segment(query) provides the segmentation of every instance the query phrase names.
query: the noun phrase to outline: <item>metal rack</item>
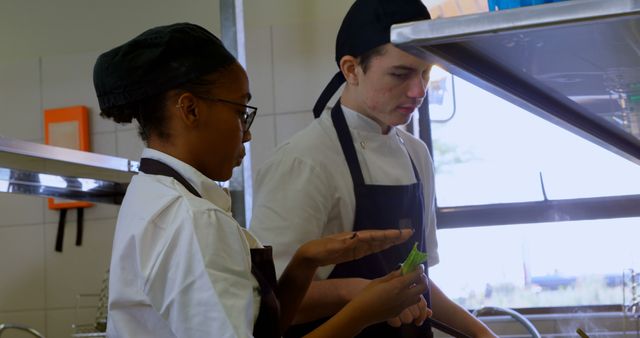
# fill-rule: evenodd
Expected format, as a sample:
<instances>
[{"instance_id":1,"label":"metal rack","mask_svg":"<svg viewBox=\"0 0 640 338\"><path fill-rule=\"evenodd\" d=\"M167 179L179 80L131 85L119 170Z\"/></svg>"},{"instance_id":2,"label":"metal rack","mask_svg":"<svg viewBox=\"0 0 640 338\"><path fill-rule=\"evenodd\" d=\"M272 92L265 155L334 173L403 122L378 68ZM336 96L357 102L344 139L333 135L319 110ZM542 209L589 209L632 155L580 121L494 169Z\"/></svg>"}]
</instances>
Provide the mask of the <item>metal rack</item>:
<instances>
[{"instance_id":1,"label":"metal rack","mask_svg":"<svg viewBox=\"0 0 640 338\"><path fill-rule=\"evenodd\" d=\"M74 332L71 337L106 337L107 316L108 310L108 302L109 294L108 292L109 270L107 270L103 279L100 291L99 293L91 294L78 294L76 297L75 317L77 323L79 316L79 312L81 305L83 299L93 298L97 298L97 307L95 319L94 323L85 323L81 324L75 323L72 326Z\"/></svg>"},{"instance_id":2,"label":"metal rack","mask_svg":"<svg viewBox=\"0 0 640 338\"><path fill-rule=\"evenodd\" d=\"M640 272L638 272L633 269L628 269L623 272L623 302L622 309L624 317L623 330L624 332L635 331L636 337L640 337Z\"/></svg>"}]
</instances>

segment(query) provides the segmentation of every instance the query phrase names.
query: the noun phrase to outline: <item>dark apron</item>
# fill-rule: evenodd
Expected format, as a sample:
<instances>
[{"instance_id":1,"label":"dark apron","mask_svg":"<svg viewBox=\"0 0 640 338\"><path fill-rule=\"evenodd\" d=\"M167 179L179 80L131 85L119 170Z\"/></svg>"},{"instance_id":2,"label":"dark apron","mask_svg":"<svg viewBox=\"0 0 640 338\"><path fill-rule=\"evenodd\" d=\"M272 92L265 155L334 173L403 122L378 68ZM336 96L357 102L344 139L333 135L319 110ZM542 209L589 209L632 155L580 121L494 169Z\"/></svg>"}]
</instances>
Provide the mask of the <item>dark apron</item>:
<instances>
[{"instance_id":1,"label":"dark apron","mask_svg":"<svg viewBox=\"0 0 640 338\"><path fill-rule=\"evenodd\" d=\"M426 252L425 241L425 230L423 224L423 195L420 177L412 160L412 166L417 182L409 185L370 185L365 183L352 138L339 101L331 110L331 117L350 171L353 182L356 206L353 230L401 228L413 228L415 231L411 238L402 244L394 246L378 253L366 256L357 260L336 265L328 278L350 278L355 277L369 279L373 279L381 277L396 269L406 258L414 243L418 242L419 250ZM421 327L411 324L403 325L399 328L394 328L385 322L373 325L363 330L357 337L377 338L400 337L418 337L423 338L432 336L430 324L426 321ZM328 317L317 321L293 326L286 332L285 337L301 337L326 321ZM423 295L430 307L429 290Z\"/></svg>"},{"instance_id":2,"label":"dark apron","mask_svg":"<svg viewBox=\"0 0 640 338\"><path fill-rule=\"evenodd\" d=\"M253 335L257 338L276 338L281 336L279 328L279 318L280 310L279 303L274 293L277 283L271 247L268 246L264 248L251 248L252 273L259 285L261 298L258 316L254 325ZM173 178L183 185L189 192L198 197L203 198L198 192L187 180L171 167L162 162L148 158L141 158L139 171L149 174L167 176Z\"/></svg>"}]
</instances>

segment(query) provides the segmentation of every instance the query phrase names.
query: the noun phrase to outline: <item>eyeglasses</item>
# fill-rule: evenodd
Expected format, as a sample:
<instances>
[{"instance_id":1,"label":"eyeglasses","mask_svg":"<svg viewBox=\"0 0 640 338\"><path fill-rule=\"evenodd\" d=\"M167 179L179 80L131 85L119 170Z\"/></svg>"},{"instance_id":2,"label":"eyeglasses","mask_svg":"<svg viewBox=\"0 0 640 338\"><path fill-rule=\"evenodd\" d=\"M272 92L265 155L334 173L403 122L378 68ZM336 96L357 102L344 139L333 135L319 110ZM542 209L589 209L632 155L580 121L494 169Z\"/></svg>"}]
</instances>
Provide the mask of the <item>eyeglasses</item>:
<instances>
[{"instance_id":1,"label":"eyeglasses","mask_svg":"<svg viewBox=\"0 0 640 338\"><path fill-rule=\"evenodd\" d=\"M254 119L257 112L257 107L235 102L223 99L211 97L201 96L196 96L206 100L215 101L237 106L244 107L244 112L240 116L241 121L243 124L243 128L244 132L248 131Z\"/></svg>"}]
</instances>

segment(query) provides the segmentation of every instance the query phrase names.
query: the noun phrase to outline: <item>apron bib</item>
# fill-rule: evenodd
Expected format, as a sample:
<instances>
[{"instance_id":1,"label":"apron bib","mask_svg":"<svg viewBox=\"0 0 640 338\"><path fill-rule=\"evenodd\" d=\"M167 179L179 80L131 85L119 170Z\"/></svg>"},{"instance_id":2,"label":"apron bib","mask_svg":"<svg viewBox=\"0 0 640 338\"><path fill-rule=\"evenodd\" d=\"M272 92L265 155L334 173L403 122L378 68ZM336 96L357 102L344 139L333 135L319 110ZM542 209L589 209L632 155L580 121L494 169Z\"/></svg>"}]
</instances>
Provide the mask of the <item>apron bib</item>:
<instances>
[{"instance_id":1,"label":"apron bib","mask_svg":"<svg viewBox=\"0 0 640 338\"><path fill-rule=\"evenodd\" d=\"M261 298L258 316L254 325L253 334L255 338L276 338L281 337L279 330L279 316L280 312L279 303L274 293L277 283L271 247L269 246L263 248L254 248L250 249L252 265L251 270L252 274L256 279L259 285ZM160 161L148 158L141 158L139 171L149 174L166 176L174 178L186 188L189 192L198 197L202 197L192 185L181 175L171 167Z\"/></svg>"},{"instance_id":2,"label":"apron bib","mask_svg":"<svg viewBox=\"0 0 640 338\"><path fill-rule=\"evenodd\" d=\"M353 181L356 206L353 231L372 229L407 228L413 228L415 232L410 239L403 243L374 254L363 257L357 260L336 265L328 278L345 278L356 277L370 279L382 277L397 268L398 264L402 263L410 251L414 243L419 242L418 246L421 251L426 252L425 241L425 230L423 224L423 210L424 206L421 180L412 159L411 162L417 182L409 185L373 185L365 183L354 145L340 102L337 102L331 112L331 117ZM398 337L409 338L418 337L423 338L432 336L431 325L427 321L419 327L411 323L397 328L392 327L385 322L376 324L364 329L357 337L366 338ZM286 337L300 337L309 332L328 319L323 319L309 323L294 326L287 331ZM429 290L423 295L430 308Z\"/></svg>"}]
</instances>

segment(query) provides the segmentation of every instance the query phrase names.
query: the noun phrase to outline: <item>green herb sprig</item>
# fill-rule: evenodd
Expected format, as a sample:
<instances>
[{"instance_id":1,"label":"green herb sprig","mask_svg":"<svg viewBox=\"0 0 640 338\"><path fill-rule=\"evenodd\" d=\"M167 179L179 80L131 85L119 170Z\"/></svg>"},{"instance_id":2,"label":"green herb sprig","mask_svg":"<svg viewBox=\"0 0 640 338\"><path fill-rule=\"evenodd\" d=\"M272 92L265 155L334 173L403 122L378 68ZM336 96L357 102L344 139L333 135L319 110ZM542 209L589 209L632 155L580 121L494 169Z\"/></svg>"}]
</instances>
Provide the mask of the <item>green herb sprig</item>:
<instances>
[{"instance_id":1,"label":"green herb sprig","mask_svg":"<svg viewBox=\"0 0 640 338\"><path fill-rule=\"evenodd\" d=\"M413 247L409 254L403 263L402 262L401 270L402 276L415 270L419 265L427 260L428 254L420 251L417 248L418 243L416 242Z\"/></svg>"}]
</instances>

